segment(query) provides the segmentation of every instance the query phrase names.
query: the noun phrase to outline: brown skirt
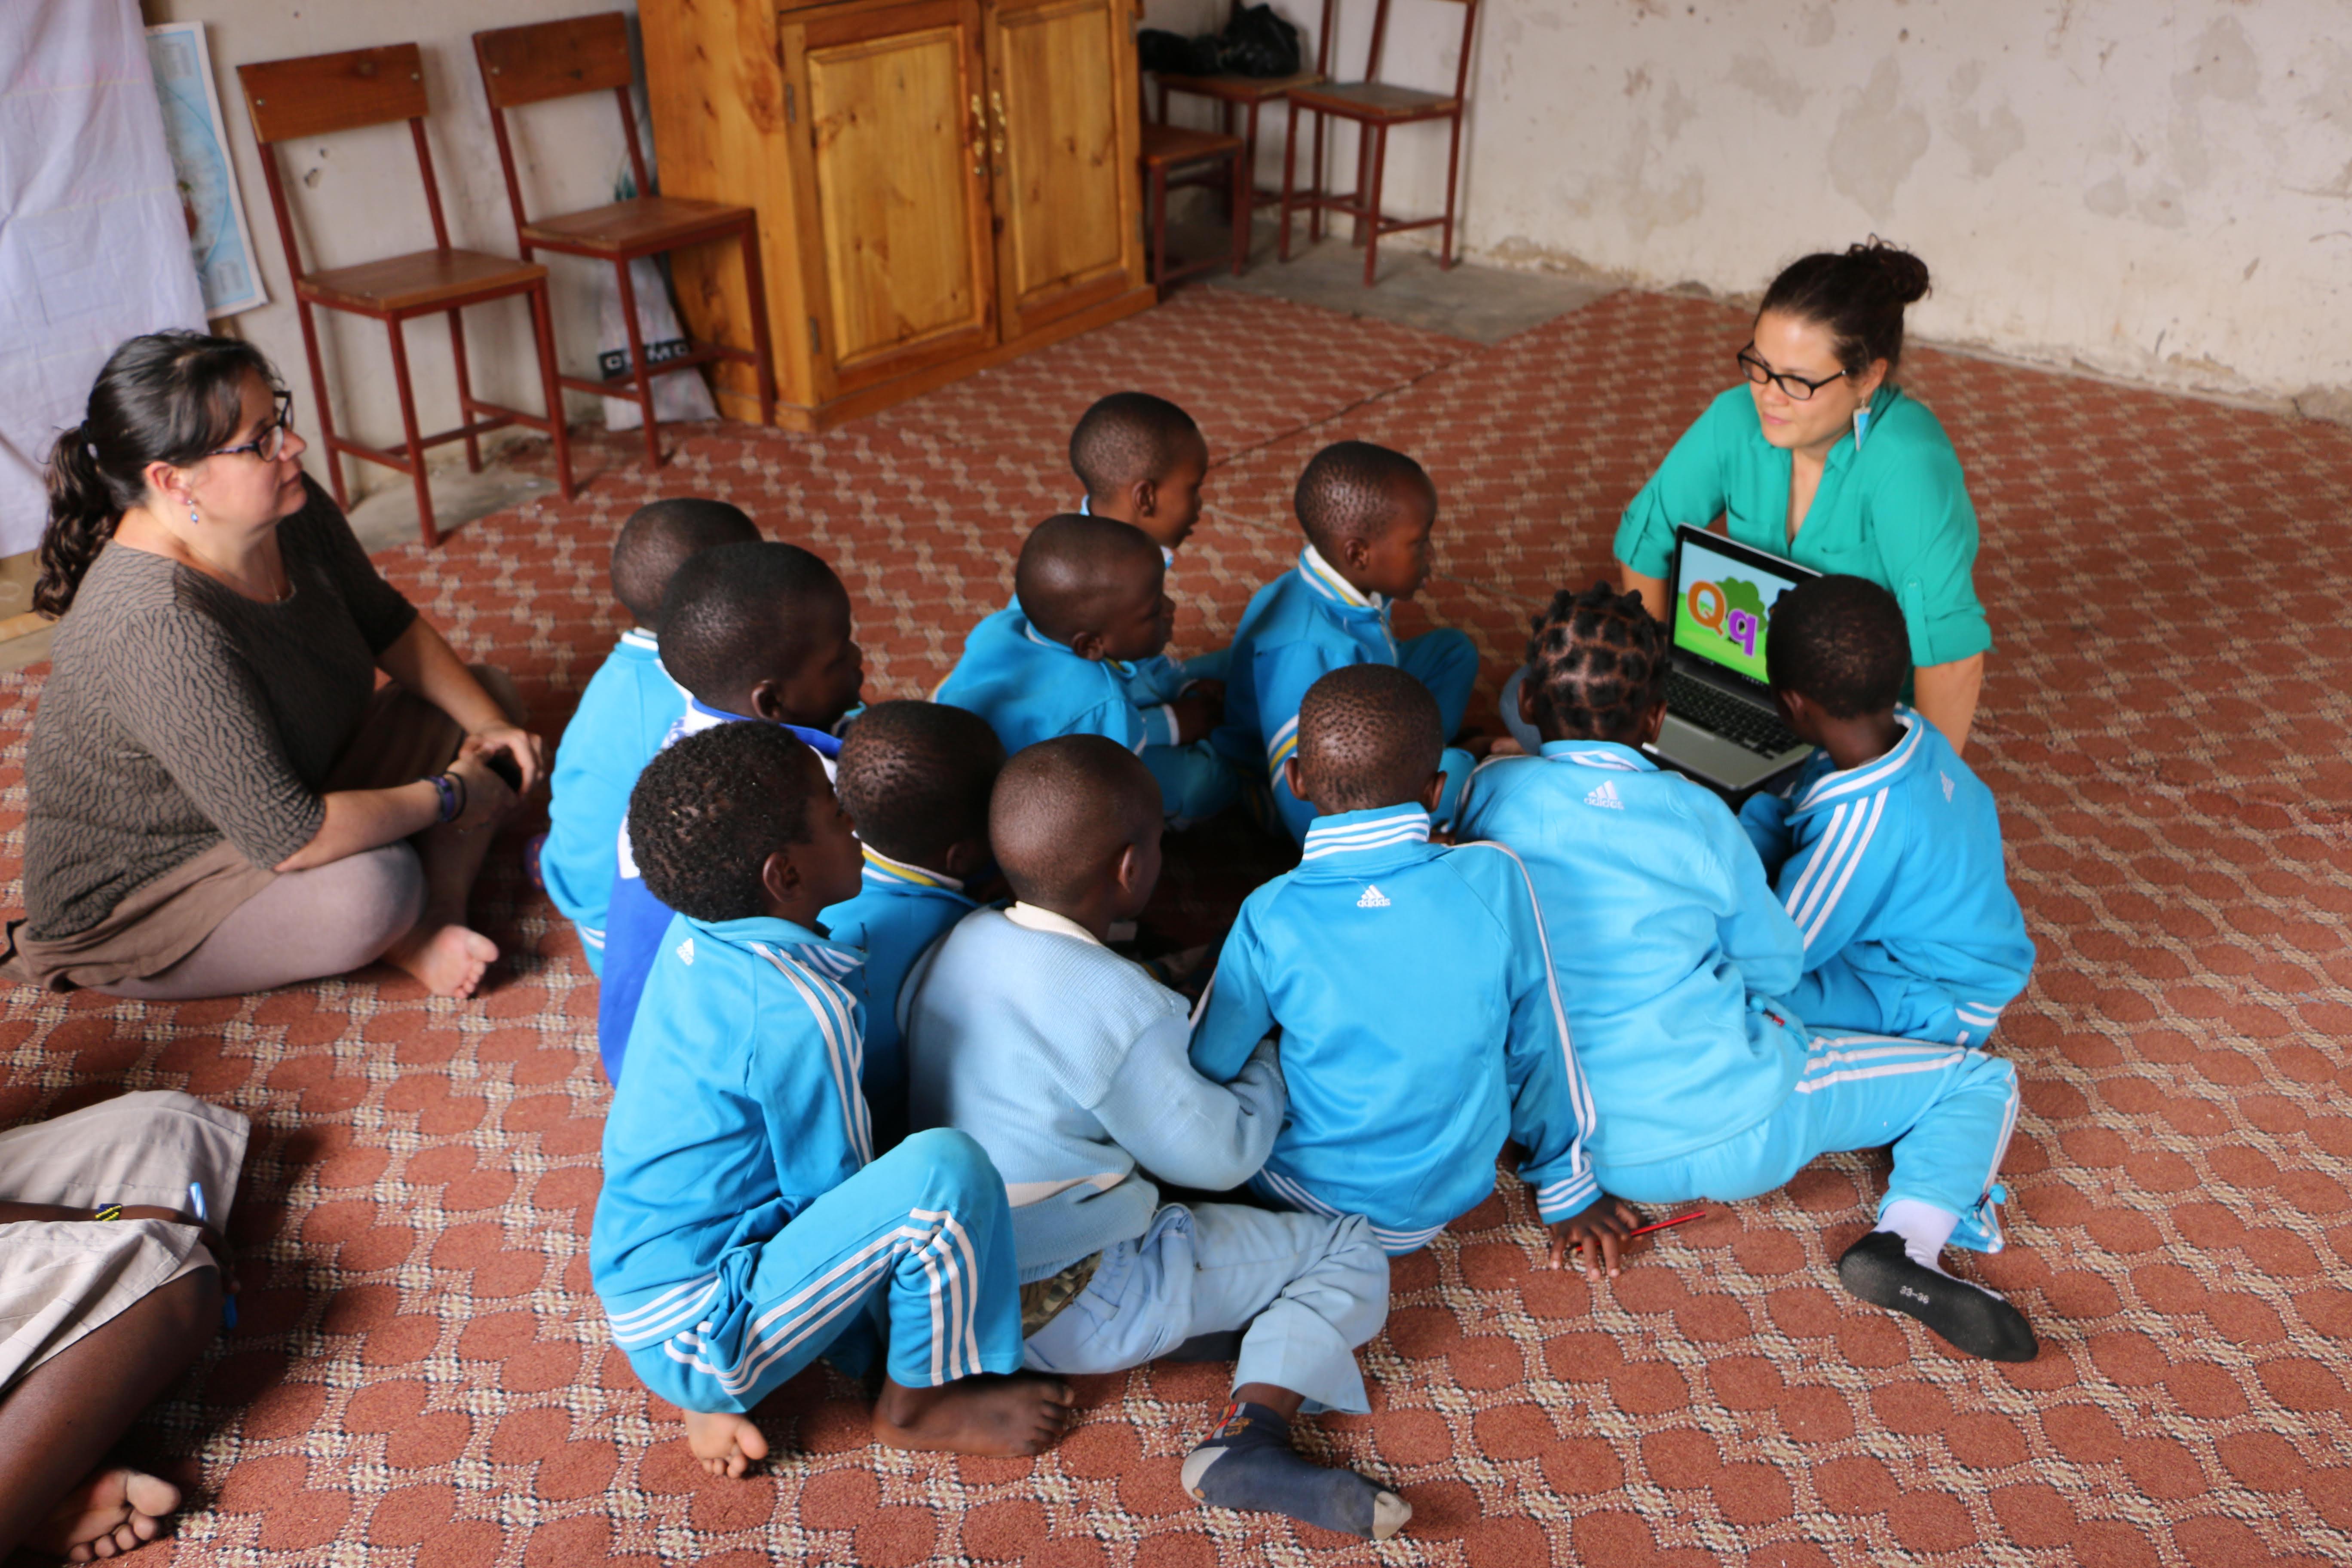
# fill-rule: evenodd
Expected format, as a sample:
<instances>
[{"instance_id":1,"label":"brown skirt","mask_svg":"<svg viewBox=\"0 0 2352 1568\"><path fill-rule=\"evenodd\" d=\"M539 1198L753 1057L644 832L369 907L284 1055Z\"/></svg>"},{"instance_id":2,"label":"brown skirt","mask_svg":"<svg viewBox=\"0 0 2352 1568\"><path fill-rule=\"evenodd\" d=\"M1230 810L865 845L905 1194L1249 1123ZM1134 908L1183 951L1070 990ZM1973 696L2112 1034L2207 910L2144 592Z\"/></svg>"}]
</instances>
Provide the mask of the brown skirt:
<instances>
[{"instance_id":1,"label":"brown skirt","mask_svg":"<svg viewBox=\"0 0 2352 1568\"><path fill-rule=\"evenodd\" d=\"M271 884L278 873L253 864L225 839L133 891L95 925L67 937L42 940L23 933L23 920L9 922L0 977L59 992L157 975L189 954L235 910ZM378 688L356 737L331 770L321 793L396 787L441 772L455 758L465 735L462 728L443 710L389 681ZM520 710L515 689L502 670L474 665L473 673L510 714Z\"/></svg>"}]
</instances>

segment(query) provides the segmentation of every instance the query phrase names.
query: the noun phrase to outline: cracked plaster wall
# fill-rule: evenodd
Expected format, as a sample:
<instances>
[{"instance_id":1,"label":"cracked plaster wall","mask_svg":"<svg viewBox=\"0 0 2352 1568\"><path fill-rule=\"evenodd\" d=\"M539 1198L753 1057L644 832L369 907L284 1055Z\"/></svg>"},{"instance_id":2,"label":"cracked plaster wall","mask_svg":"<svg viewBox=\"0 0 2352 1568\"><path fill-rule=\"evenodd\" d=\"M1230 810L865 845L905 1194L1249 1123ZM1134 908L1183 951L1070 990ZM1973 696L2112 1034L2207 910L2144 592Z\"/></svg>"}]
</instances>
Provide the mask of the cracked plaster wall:
<instances>
[{"instance_id":1,"label":"cracked plaster wall","mask_svg":"<svg viewBox=\"0 0 2352 1568\"><path fill-rule=\"evenodd\" d=\"M2352 416L2352 3L2340 0L1486 0L1475 48L1462 201L1470 256L1507 265L1596 271L1658 287L1696 282L1718 294L1752 296L1794 255L1876 233L1909 244L1931 264L1937 289L1913 318L1922 336L2147 383L2329 406ZM1393 0L1387 80L1450 89L1461 10L1438 0ZM1436 212L1444 195L1444 132L1423 127L1393 133L1387 178L1391 212ZM1361 78L1372 5L1342 0L1336 76ZM1149 24L1195 32L1222 23L1223 7L1200 0L1153 0ZM1262 178L1279 182L1279 114L1261 153ZM1284 13L1312 25L1314 0L1278 0ZM1338 178L1352 179L1351 149L1339 150Z\"/></svg>"}]
</instances>

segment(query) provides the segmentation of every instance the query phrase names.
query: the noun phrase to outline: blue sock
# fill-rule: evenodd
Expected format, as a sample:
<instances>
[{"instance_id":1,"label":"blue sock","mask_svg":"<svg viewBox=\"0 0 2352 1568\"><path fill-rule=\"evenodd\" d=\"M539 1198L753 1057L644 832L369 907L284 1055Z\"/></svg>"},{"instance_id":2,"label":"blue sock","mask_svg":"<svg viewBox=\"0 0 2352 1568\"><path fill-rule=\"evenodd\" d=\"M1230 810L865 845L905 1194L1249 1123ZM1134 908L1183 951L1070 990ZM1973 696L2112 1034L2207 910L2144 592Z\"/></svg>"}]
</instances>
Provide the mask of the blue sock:
<instances>
[{"instance_id":1,"label":"blue sock","mask_svg":"<svg viewBox=\"0 0 2352 1568\"><path fill-rule=\"evenodd\" d=\"M1353 1471L1314 1465L1290 1447L1288 1422L1265 1405L1237 1401L1228 1405L1216 1428L1185 1458L1181 1473L1181 1484L1196 1500L1219 1508L1280 1513L1330 1531L1382 1541L1394 1534L1411 1518L1412 1507L1402 1499Z\"/></svg>"}]
</instances>

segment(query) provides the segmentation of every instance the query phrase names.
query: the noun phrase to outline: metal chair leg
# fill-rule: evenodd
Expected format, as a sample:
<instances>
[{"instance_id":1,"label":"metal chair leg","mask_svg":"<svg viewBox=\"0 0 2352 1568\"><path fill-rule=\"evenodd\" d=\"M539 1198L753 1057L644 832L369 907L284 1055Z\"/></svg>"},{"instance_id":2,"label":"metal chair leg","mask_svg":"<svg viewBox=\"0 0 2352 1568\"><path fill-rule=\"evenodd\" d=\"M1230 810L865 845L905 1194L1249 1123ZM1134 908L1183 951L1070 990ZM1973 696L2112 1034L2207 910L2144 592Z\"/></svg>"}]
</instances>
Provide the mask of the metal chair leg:
<instances>
[{"instance_id":1,"label":"metal chair leg","mask_svg":"<svg viewBox=\"0 0 2352 1568\"><path fill-rule=\"evenodd\" d=\"M1452 118L1452 131L1449 153L1448 179L1442 234L1441 267L1449 269L1456 264L1454 250L1454 237L1459 153L1463 119L1458 111Z\"/></svg>"},{"instance_id":2,"label":"metal chair leg","mask_svg":"<svg viewBox=\"0 0 2352 1568\"><path fill-rule=\"evenodd\" d=\"M1250 246L1251 218L1255 183L1254 171L1248 165L1246 146L1233 155L1230 161L1234 237L1232 270L1235 277L1241 276L1245 268Z\"/></svg>"},{"instance_id":3,"label":"metal chair leg","mask_svg":"<svg viewBox=\"0 0 2352 1568\"><path fill-rule=\"evenodd\" d=\"M339 509L348 510L350 503L347 498L341 457L335 447L336 433L318 344L316 325L310 301L297 295L298 313L321 435L322 454L327 467L331 491Z\"/></svg>"},{"instance_id":4,"label":"metal chair leg","mask_svg":"<svg viewBox=\"0 0 2352 1568\"><path fill-rule=\"evenodd\" d=\"M757 361L755 366L762 426L772 426L774 422L777 386L764 294L764 276L761 261L756 218L745 221L740 237L740 251L745 270L748 308Z\"/></svg>"},{"instance_id":5,"label":"metal chair leg","mask_svg":"<svg viewBox=\"0 0 2352 1568\"><path fill-rule=\"evenodd\" d=\"M651 375L639 327L630 261L625 258L615 262L620 302L637 402L641 405L646 447L646 468L648 473L658 471L661 459Z\"/></svg>"},{"instance_id":6,"label":"metal chair leg","mask_svg":"<svg viewBox=\"0 0 2352 1568\"><path fill-rule=\"evenodd\" d=\"M1381 221L1381 197L1388 128L1384 125L1368 126L1371 146L1371 155L1365 228L1365 287L1372 287L1376 281L1377 250Z\"/></svg>"},{"instance_id":7,"label":"metal chair leg","mask_svg":"<svg viewBox=\"0 0 2352 1568\"><path fill-rule=\"evenodd\" d=\"M1279 261L1286 263L1290 259L1291 223L1294 202L1295 168L1300 114L1300 107L1294 102L1289 105L1286 141L1277 255Z\"/></svg>"},{"instance_id":8,"label":"metal chair leg","mask_svg":"<svg viewBox=\"0 0 2352 1568\"><path fill-rule=\"evenodd\" d=\"M571 500L576 493L572 467L566 418L554 350L551 303L546 281L543 278L527 291L541 367L543 390L561 498Z\"/></svg>"},{"instance_id":9,"label":"metal chair leg","mask_svg":"<svg viewBox=\"0 0 2352 1568\"><path fill-rule=\"evenodd\" d=\"M440 542L433 513L423 445L420 437L402 321L396 316L386 318L397 396L404 431L404 445L418 508L421 542L429 549Z\"/></svg>"},{"instance_id":10,"label":"metal chair leg","mask_svg":"<svg viewBox=\"0 0 2352 1568\"><path fill-rule=\"evenodd\" d=\"M453 362L458 386L461 426L469 426L473 424L474 403L464 337L462 312L456 308L446 312L450 331ZM478 473L482 468L478 437L468 430L464 439L469 471Z\"/></svg>"}]
</instances>

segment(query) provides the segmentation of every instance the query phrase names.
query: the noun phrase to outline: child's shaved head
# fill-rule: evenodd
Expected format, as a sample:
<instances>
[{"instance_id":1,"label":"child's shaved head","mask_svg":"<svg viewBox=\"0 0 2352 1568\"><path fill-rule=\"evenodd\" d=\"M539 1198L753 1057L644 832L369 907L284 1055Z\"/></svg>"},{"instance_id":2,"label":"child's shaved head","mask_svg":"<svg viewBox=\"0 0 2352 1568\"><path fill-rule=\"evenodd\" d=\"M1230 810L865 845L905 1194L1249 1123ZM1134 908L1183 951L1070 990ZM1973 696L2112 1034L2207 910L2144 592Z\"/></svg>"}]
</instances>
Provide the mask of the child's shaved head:
<instances>
[{"instance_id":1,"label":"child's shaved head","mask_svg":"<svg viewBox=\"0 0 2352 1568\"><path fill-rule=\"evenodd\" d=\"M1164 576L1164 563L1158 547L1139 528L1107 518L1068 513L1047 517L1025 539L1016 565L1016 595L1024 616L1045 637L1066 643L1084 632L1097 631L1148 596L1156 605Z\"/></svg>"},{"instance_id":2,"label":"child's shaved head","mask_svg":"<svg viewBox=\"0 0 2352 1568\"><path fill-rule=\"evenodd\" d=\"M675 680L707 705L751 717L776 716L749 713L747 694L764 681L812 694L793 721L827 727L856 700L858 673L854 645L849 643L850 607L846 589L823 559L793 544L766 541L722 545L693 555L675 574L663 601L662 663ZM820 679L815 664L836 658L845 644L852 662L845 673Z\"/></svg>"},{"instance_id":3,"label":"child's shaved head","mask_svg":"<svg viewBox=\"0 0 2352 1568\"><path fill-rule=\"evenodd\" d=\"M655 501L637 510L624 524L614 544L610 574L614 593L639 626L657 633L662 629L663 600L669 582L684 561L704 551L722 545L758 542L762 535L749 517L735 506L702 497L676 497Z\"/></svg>"},{"instance_id":4,"label":"child's shaved head","mask_svg":"<svg viewBox=\"0 0 2352 1568\"><path fill-rule=\"evenodd\" d=\"M964 842L987 843L991 794L1006 757L1001 742L984 718L965 709L923 701L893 700L870 705L850 728L837 760L836 790L844 807L856 821L860 837L880 854L919 868L939 869L949 850Z\"/></svg>"},{"instance_id":5,"label":"child's shaved head","mask_svg":"<svg viewBox=\"0 0 2352 1568\"><path fill-rule=\"evenodd\" d=\"M1833 574L1807 580L1783 594L1769 614L1766 642L1767 668L1772 685L1801 694L1832 717L1848 720L1892 710L1911 667L1906 626L1899 602L1882 586L1858 576Z\"/></svg>"},{"instance_id":6,"label":"child's shaved head","mask_svg":"<svg viewBox=\"0 0 2352 1568\"><path fill-rule=\"evenodd\" d=\"M1164 399L1139 392L1120 392L1099 399L1082 416L1069 440L1070 465L1095 502L1105 502L1139 481L1159 484L1187 457L1206 454L1205 442L1195 422L1181 408Z\"/></svg>"},{"instance_id":7,"label":"child's shaved head","mask_svg":"<svg viewBox=\"0 0 2352 1568\"><path fill-rule=\"evenodd\" d=\"M1052 909L1079 902L1114 871L1124 850L1159 832L1162 810L1159 786L1144 763L1127 748L1101 735L1060 736L1028 747L1012 756L996 782L990 811L990 836L1000 868L1021 900Z\"/></svg>"},{"instance_id":8,"label":"child's shaved head","mask_svg":"<svg viewBox=\"0 0 2352 1568\"><path fill-rule=\"evenodd\" d=\"M1326 815L1397 805L1418 800L1440 765L1444 739L1440 712L1434 697L1419 679L1394 666L1360 664L1332 670L1318 679L1303 698L1298 717L1297 761L1318 812Z\"/></svg>"},{"instance_id":9,"label":"child's shaved head","mask_svg":"<svg viewBox=\"0 0 2352 1568\"><path fill-rule=\"evenodd\" d=\"M1363 441L1344 441L1323 447L1309 462L1295 487L1294 506L1307 539L1327 560L1337 562L1344 541L1374 542L1414 505L1435 509L1435 489L1421 464L1402 453Z\"/></svg>"}]
</instances>

